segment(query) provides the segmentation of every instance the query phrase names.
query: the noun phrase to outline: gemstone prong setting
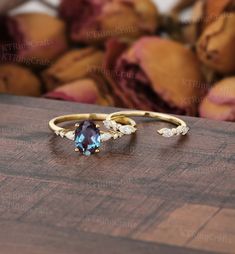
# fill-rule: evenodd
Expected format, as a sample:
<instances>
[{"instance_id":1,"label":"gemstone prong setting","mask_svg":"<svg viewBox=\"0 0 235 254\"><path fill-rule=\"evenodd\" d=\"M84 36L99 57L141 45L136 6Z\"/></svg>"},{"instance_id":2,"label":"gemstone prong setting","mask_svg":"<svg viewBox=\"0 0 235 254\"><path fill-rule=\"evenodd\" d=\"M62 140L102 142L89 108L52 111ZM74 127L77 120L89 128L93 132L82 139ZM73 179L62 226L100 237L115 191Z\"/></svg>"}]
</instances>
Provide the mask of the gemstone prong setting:
<instances>
[{"instance_id":1,"label":"gemstone prong setting","mask_svg":"<svg viewBox=\"0 0 235 254\"><path fill-rule=\"evenodd\" d=\"M85 120L78 125L80 126L76 128L75 133L75 144L76 150L77 148L79 152L87 156L88 156L95 153L98 148L100 147L101 143L100 135L100 131L93 122L89 120Z\"/></svg>"}]
</instances>

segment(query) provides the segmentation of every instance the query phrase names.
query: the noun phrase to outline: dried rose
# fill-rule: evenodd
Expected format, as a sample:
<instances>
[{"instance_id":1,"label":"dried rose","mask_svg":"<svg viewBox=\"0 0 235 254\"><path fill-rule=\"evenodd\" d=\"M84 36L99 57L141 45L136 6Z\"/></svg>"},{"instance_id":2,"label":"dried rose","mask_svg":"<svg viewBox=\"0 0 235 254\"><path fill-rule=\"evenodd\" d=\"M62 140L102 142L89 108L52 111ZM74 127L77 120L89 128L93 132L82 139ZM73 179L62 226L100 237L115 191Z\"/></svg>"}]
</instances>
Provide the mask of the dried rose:
<instances>
[{"instance_id":1,"label":"dried rose","mask_svg":"<svg viewBox=\"0 0 235 254\"><path fill-rule=\"evenodd\" d=\"M208 94L203 100L200 106L200 116L203 117L212 119L216 120L231 121L235 121L235 77L228 77L230 78L226 78L219 82L215 84L215 86L210 90Z\"/></svg>"},{"instance_id":2,"label":"dried rose","mask_svg":"<svg viewBox=\"0 0 235 254\"><path fill-rule=\"evenodd\" d=\"M235 1L233 0L198 0L200 1L196 1L193 10L192 17L192 21L195 22L199 22L202 30L210 24L217 20L221 14L226 13L232 12L234 11Z\"/></svg>"},{"instance_id":3,"label":"dried rose","mask_svg":"<svg viewBox=\"0 0 235 254\"><path fill-rule=\"evenodd\" d=\"M29 13L25 14L21 14L13 16L0 16L0 26L1 30L0 39L0 48L2 53L1 57L3 62L19 61L26 63L38 65L48 65L50 61L65 51L67 47L67 43L65 33L65 27L64 23L57 18L50 16L46 14L38 13Z\"/></svg>"},{"instance_id":4,"label":"dried rose","mask_svg":"<svg viewBox=\"0 0 235 254\"><path fill-rule=\"evenodd\" d=\"M186 8L194 3L192 10L192 14L190 19L186 22L187 23L183 22L182 32L183 38L187 43L195 44L197 40L207 26L215 21L222 15L228 15L233 12L234 12L235 8L235 0L200 0L196 1L188 0L182 0L178 2L174 9L173 7L172 14L179 18L180 16L179 14Z\"/></svg>"},{"instance_id":5,"label":"dried rose","mask_svg":"<svg viewBox=\"0 0 235 254\"><path fill-rule=\"evenodd\" d=\"M83 49L75 49L68 52L59 59L59 60L43 73L43 77L45 81L46 85L47 91L50 91L56 88L56 87L75 80L81 79L85 77L89 76L93 69L102 65L104 53L102 51L92 48L87 48Z\"/></svg>"},{"instance_id":6,"label":"dried rose","mask_svg":"<svg viewBox=\"0 0 235 254\"><path fill-rule=\"evenodd\" d=\"M223 15L205 29L199 40L197 44L197 52L200 60L208 66L221 73L231 73L235 71L235 60L234 62L235 54L234 46L235 44L235 14L231 14L227 15Z\"/></svg>"},{"instance_id":7,"label":"dried rose","mask_svg":"<svg viewBox=\"0 0 235 254\"><path fill-rule=\"evenodd\" d=\"M196 1L192 9L192 13L191 18L182 28L182 35L184 42L186 42L190 44L195 45L199 37L202 32L202 25L201 21L203 20L204 16L203 12L204 10L204 5L206 1L204 0L202 1Z\"/></svg>"},{"instance_id":8,"label":"dried rose","mask_svg":"<svg viewBox=\"0 0 235 254\"><path fill-rule=\"evenodd\" d=\"M46 98L61 100L72 101L76 102L93 104L106 105L110 105L109 101L105 98L103 96L99 89L99 86L94 80L90 79L83 79L75 81L74 81L65 85L61 86L50 92L45 95Z\"/></svg>"},{"instance_id":9,"label":"dried rose","mask_svg":"<svg viewBox=\"0 0 235 254\"><path fill-rule=\"evenodd\" d=\"M123 45L118 46L117 42L111 41L108 46L106 64L106 68L111 68L110 72L115 73L115 80L111 83L118 98L122 98L123 104L128 107L165 112L192 115L196 115L197 111L197 105L204 91L202 84L202 77L197 58L191 51L180 44L172 41L155 37L144 37L136 42L131 48L125 51L118 57L115 52L117 49L120 53L123 49Z\"/></svg>"},{"instance_id":10,"label":"dried rose","mask_svg":"<svg viewBox=\"0 0 235 254\"><path fill-rule=\"evenodd\" d=\"M73 41L85 43L102 43L108 38L122 38L132 40L146 34L153 34L158 26L158 12L155 5L149 0L76 0L63 0L60 7L60 15L67 22L70 29L70 36Z\"/></svg>"},{"instance_id":11,"label":"dried rose","mask_svg":"<svg viewBox=\"0 0 235 254\"><path fill-rule=\"evenodd\" d=\"M0 65L0 93L6 93L15 95L36 96L40 96L41 90L41 86L39 81L37 77L28 69L27 68L12 64L3 64L5 65Z\"/></svg>"},{"instance_id":12,"label":"dried rose","mask_svg":"<svg viewBox=\"0 0 235 254\"><path fill-rule=\"evenodd\" d=\"M202 2L201 7L201 12L200 23L201 31L202 31L209 25L215 21L222 15L226 16L232 13L234 13L235 7L235 0L199 0Z\"/></svg>"},{"instance_id":13,"label":"dried rose","mask_svg":"<svg viewBox=\"0 0 235 254\"><path fill-rule=\"evenodd\" d=\"M201 19L205 27L211 23L217 20L221 14L227 15L224 13L227 13L234 12L235 2L234 0L207 0L205 1L204 2L203 11L204 11L202 19Z\"/></svg>"}]
</instances>

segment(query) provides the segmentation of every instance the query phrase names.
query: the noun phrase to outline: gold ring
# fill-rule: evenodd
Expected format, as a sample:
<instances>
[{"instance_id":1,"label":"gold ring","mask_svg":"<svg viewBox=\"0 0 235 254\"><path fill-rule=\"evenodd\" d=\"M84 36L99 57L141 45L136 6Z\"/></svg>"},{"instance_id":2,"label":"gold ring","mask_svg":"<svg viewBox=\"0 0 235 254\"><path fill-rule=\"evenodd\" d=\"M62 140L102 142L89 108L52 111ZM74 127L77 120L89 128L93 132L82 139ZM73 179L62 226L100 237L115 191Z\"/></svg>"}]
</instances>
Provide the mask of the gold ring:
<instances>
[{"instance_id":1,"label":"gold ring","mask_svg":"<svg viewBox=\"0 0 235 254\"><path fill-rule=\"evenodd\" d=\"M75 151L81 153L85 155L90 155L98 152L102 142L107 141L111 139L116 139L125 135L134 133L136 130L136 122L128 117L122 116L113 117L115 121L115 126L111 126L113 128L106 132L101 131L98 124L97 126L92 120L97 121L104 121L108 115L106 114L94 113L89 114L77 114L65 115L56 117L49 121L49 127L57 136L64 137L75 142ZM83 120L83 121L75 124L72 128L63 128L57 125L59 124L71 121L80 121Z\"/></svg>"},{"instance_id":2,"label":"gold ring","mask_svg":"<svg viewBox=\"0 0 235 254\"><path fill-rule=\"evenodd\" d=\"M146 111L119 111L121 112L117 112L109 114L104 122L104 125L109 129L113 129L113 128L116 124L115 118L118 117L125 117L123 116L130 117L148 117L160 120L171 123L177 126L176 128L165 128L158 130L158 133L164 137L169 137L181 135L185 135L189 132L189 128L186 123L182 120L176 117L166 114L156 112Z\"/></svg>"}]
</instances>

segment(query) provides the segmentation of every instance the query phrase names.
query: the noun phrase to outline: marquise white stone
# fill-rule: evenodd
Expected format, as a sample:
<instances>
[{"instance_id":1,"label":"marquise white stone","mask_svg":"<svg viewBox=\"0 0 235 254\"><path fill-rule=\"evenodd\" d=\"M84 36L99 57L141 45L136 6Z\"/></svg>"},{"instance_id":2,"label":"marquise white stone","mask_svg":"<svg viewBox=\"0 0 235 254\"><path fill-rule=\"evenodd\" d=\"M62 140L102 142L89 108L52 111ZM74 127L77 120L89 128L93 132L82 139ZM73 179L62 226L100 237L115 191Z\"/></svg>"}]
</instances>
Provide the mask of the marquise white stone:
<instances>
[{"instance_id":1,"label":"marquise white stone","mask_svg":"<svg viewBox=\"0 0 235 254\"><path fill-rule=\"evenodd\" d=\"M129 135L135 132L136 130L133 126L129 125L122 125L119 127L119 131L124 134L127 135Z\"/></svg>"},{"instance_id":2,"label":"marquise white stone","mask_svg":"<svg viewBox=\"0 0 235 254\"><path fill-rule=\"evenodd\" d=\"M160 135L161 134L163 137L168 137L166 138L171 137L174 135L172 130L167 128L164 128L158 131Z\"/></svg>"},{"instance_id":3,"label":"marquise white stone","mask_svg":"<svg viewBox=\"0 0 235 254\"><path fill-rule=\"evenodd\" d=\"M171 137L175 135L181 135L179 134L186 135L188 133L189 129L189 127L185 126L179 126L176 128L171 129L165 128L164 128L158 131L158 133L162 135L164 137Z\"/></svg>"},{"instance_id":4,"label":"marquise white stone","mask_svg":"<svg viewBox=\"0 0 235 254\"><path fill-rule=\"evenodd\" d=\"M182 129L182 135L186 135L188 133L189 129L189 127L185 126L183 126Z\"/></svg>"},{"instance_id":5,"label":"marquise white stone","mask_svg":"<svg viewBox=\"0 0 235 254\"><path fill-rule=\"evenodd\" d=\"M171 129L166 129L164 130L162 135L164 136L162 137L168 137L166 138L171 137L174 135Z\"/></svg>"},{"instance_id":6,"label":"marquise white stone","mask_svg":"<svg viewBox=\"0 0 235 254\"><path fill-rule=\"evenodd\" d=\"M106 120L104 121L103 122L104 126L108 129L112 129L111 128L116 131L118 126L118 124L114 121L110 120Z\"/></svg>"},{"instance_id":7,"label":"marquise white stone","mask_svg":"<svg viewBox=\"0 0 235 254\"><path fill-rule=\"evenodd\" d=\"M105 133L101 134L101 140L102 142L110 140L113 136L111 135L113 134L106 132L108 133Z\"/></svg>"},{"instance_id":8,"label":"marquise white stone","mask_svg":"<svg viewBox=\"0 0 235 254\"><path fill-rule=\"evenodd\" d=\"M75 137L75 132L74 131L70 131L66 133L65 136L67 139L72 140L74 141Z\"/></svg>"}]
</instances>

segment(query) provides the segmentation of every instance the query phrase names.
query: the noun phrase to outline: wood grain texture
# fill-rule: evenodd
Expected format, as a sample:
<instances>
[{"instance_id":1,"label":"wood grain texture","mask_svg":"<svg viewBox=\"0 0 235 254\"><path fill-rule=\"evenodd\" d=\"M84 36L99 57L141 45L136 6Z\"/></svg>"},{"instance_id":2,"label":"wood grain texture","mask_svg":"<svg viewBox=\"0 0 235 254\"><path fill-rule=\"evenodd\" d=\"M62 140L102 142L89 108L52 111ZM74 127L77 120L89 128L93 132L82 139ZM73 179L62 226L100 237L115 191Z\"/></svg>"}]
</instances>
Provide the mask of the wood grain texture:
<instances>
[{"instance_id":1,"label":"wood grain texture","mask_svg":"<svg viewBox=\"0 0 235 254\"><path fill-rule=\"evenodd\" d=\"M57 115L74 113L101 112L111 112L115 109L95 106L20 97L0 95L0 253L22 254L47 253L111 254L132 253L140 254L151 253L169 254L176 253L235 253L235 124L195 118L183 117L192 129L187 137L167 139L159 136L155 130L168 125L161 122L138 119L138 133L132 137L125 137L117 141L105 143L99 154L90 157L80 156L74 152L73 142L54 136L47 127L48 121Z\"/></svg>"}]
</instances>

